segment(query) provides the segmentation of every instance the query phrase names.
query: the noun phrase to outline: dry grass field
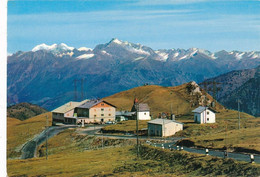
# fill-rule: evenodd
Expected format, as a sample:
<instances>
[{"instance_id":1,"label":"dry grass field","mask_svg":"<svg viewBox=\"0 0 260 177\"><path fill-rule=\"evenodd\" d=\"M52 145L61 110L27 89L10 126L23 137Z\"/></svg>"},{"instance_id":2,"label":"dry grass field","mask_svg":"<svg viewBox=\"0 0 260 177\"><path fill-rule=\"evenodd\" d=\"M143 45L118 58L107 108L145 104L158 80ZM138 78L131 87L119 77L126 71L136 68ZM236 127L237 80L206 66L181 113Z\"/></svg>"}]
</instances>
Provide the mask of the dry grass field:
<instances>
[{"instance_id":1,"label":"dry grass field","mask_svg":"<svg viewBox=\"0 0 260 177\"><path fill-rule=\"evenodd\" d=\"M137 87L126 91L121 92L105 98L103 99L117 106L117 110L131 110L133 103L135 97L138 98L140 102L148 103L150 107L151 114L153 118L157 117L159 113L164 112L170 113L172 109L172 112L176 115L181 115L188 114L196 107L192 107L190 100L195 96L189 94L186 88L188 84L182 84L184 85L173 87L165 87L153 85ZM207 96L210 97L210 95ZM219 108L219 104L218 105Z\"/></svg>"},{"instance_id":2,"label":"dry grass field","mask_svg":"<svg viewBox=\"0 0 260 177\"><path fill-rule=\"evenodd\" d=\"M206 176L204 175L213 176L236 176L240 175L245 176L256 176L260 174L260 167L258 163L254 165L243 162L237 162L230 159L225 159L185 152L164 150L148 146L142 146L141 149L140 158L137 160L135 151L132 146L126 146L122 147L118 147L93 150L88 150L81 152L76 151L68 153L66 152L61 152L49 156L48 161L44 157L24 160L8 160L8 176L55 176L59 177L82 176Z\"/></svg>"},{"instance_id":3,"label":"dry grass field","mask_svg":"<svg viewBox=\"0 0 260 177\"><path fill-rule=\"evenodd\" d=\"M242 114L240 121L240 130L237 117L237 112L229 110L227 118L224 118L225 115L220 115L224 117L220 118L217 117L217 122L214 124L201 124L203 125L193 123L187 120L182 122L185 122L184 129L183 131L177 133L177 136L182 136L187 137L190 141L194 142L194 145L204 147L216 149L222 149L228 147L231 151L236 150L234 151L250 152L251 149L252 152L257 151L260 153L260 118L255 118L252 116L246 114Z\"/></svg>"},{"instance_id":4,"label":"dry grass field","mask_svg":"<svg viewBox=\"0 0 260 177\"><path fill-rule=\"evenodd\" d=\"M61 152L54 155L50 155L47 160L43 157L24 160L8 160L8 175L11 176L17 175L40 176L55 176L59 177L64 176L64 177L75 176L89 176L110 174L116 166L123 165L127 161L132 161L136 156L128 151L130 147L121 148L111 148L100 150L96 150L80 152L75 152L71 151L70 153L65 152Z\"/></svg>"},{"instance_id":5,"label":"dry grass field","mask_svg":"<svg viewBox=\"0 0 260 177\"><path fill-rule=\"evenodd\" d=\"M136 120L130 120L126 121L123 121L118 123L114 125L109 125L104 127L103 130L107 132L114 133L112 132L119 133L117 132L125 133L129 132L130 133L135 133L136 131ZM149 121L143 120L139 120L138 123L138 130L142 130L143 128L147 128L147 122Z\"/></svg>"},{"instance_id":6,"label":"dry grass field","mask_svg":"<svg viewBox=\"0 0 260 177\"><path fill-rule=\"evenodd\" d=\"M46 117L48 114L49 120L49 127L51 124L51 113L45 113L28 119L23 121L13 118L7 118L7 158L16 158L20 156L21 152L20 151L24 143L33 138L35 135L40 133L45 128L46 124Z\"/></svg>"}]
</instances>

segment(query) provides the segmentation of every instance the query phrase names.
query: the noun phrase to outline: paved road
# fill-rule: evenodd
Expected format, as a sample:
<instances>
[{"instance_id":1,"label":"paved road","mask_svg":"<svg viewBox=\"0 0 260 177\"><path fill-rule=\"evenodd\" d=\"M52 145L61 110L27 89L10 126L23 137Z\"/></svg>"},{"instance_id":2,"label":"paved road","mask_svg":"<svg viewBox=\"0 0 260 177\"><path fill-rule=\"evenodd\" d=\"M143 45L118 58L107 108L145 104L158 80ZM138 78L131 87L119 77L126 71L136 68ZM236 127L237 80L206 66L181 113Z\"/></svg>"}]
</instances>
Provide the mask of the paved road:
<instances>
[{"instance_id":1,"label":"paved road","mask_svg":"<svg viewBox=\"0 0 260 177\"><path fill-rule=\"evenodd\" d=\"M46 132L48 135L48 139L52 137L62 131L66 129L71 128L78 127L74 125L65 125L63 126L55 126L49 127L46 131L46 129L43 131L37 136L32 140L27 142L24 146L23 145L21 159L26 159L35 157L37 146L46 141Z\"/></svg>"},{"instance_id":2,"label":"paved road","mask_svg":"<svg viewBox=\"0 0 260 177\"><path fill-rule=\"evenodd\" d=\"M66 126L57 126L49 127L47 131L45 130L40 134L32 140L26 143L23 148L22 150L22 154L21 159L33 158L35 156L36 148L36 147L42 143L46 140L46 132L48 132L48 139L52 137L62 131L68 128L74 128L78 126L72 125L68 126L64 125ZM77 131L78 134L89 135L101 137L103 136L104 137L120 139L136 139L136 136L132 135L127 136L125 135L104 135L97 132L105 125L95 125L97 126L92 126L84 128L78 128ZM176 137L174 138L168 138L164 139L168 142L162 143L155 143L149 144L156 147L171 148L176 150L177 146L174 145L177 141L181 139L181 137ZM234 153L228 153L228 158L231 158L237 160L243 161L250 162L250 158L248 154ZM205 154L205 149L201 149L184 147L183 146L183 150L190 152L202 154ZM224 151L210 150L208 154L214 156L219 157L224 157ZM143 136L139 136L139 139L146 140L163 140L160 138ZM258 155L254 155L256 163L260 163L260 156Z\"/></svg>"},{"instance_id":3,"label":"paved road","mask_svg":"<svg viewBox=\"0 0 260 177\"><path fill-rule=\"evenodd\" d=\"M94 129L85 129L85 132L79 131L83 134L94 135L99 137L103 136L104 137L120 139L136 139L136 136L114 135L104 135L97 133L101 128L96 129L95 131L90 131ZM177 150L177 146L173 145L179 140L183 138L181 137L176 137L172 138L166 138L167 143L161 143L149 144L158 147L163 147L168 149L171 147L172 148L176 150ZM237 153L229 152L228 154L228 158L230 158L241 161L250 162L250 155L248 154ZM183 147L183 150L194 153L205 154L205 149L191 148L187 147ZM209 155L219 157L224 157L224 153L223 151L211 150L209 151ZM139 136L139 139L146 140L162 140L162 138L151 137L143 136ZM260 156L258 155L254 155L255 160L253 160L257 163L260 163Z\"/></svg>"},{"instance_id":4,"label":"paved road","mask_svg":"<svg viewBox=\"0 0 260 177\"><path fill-rule=\"evenodd\" d=\"M237 153L229 152L228 154L228 158L230 158L241 161L250 162L250 155L248 154ZM159 143L155 144L150 144L156 147L159 147L169 149L170 147L176 150L177 150L177 146L174 145L174 143ZM190 152L202 154L205 154L205 149L201 149L193 148L183 147L183 150ZM209 150L209 155L219 157L224 157L224 152L222 151L213 150ZM257 163L260 163L260 155L254 155L255 160L253 160Z\"/></svg>"}]
</instances>

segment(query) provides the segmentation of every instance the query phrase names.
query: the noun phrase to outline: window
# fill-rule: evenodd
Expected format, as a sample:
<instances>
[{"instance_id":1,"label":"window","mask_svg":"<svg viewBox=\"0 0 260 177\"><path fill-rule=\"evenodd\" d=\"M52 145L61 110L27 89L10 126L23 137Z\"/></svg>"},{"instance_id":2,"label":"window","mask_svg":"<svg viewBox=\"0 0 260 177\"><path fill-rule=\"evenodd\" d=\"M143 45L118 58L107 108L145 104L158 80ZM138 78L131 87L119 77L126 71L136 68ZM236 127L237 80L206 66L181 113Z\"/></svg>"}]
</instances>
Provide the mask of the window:
<instances>
[{"instance_id":1,"label":"window","mask_svg":"<svg viewBox=\"0 0 260 177\"><path fill-rule=\"evenodd\" d=\"M143 114L146 115L146 113Z\"/></svg>"},{"instance_id":2,"label":"window","mask_svg":"<svg viewBox=\"0 0 260 177\"><path fill-rule=\"evenodd\" d=\"M101 106L104 106L104 103L101 103Z\"/></svg>"},{"instance_id":3,"label":"window","mask_svg":"<svg viewBox=\"0 0 260 177\"><path fill-rule=\"evenodd\" d=\"M101 114L101 116L104 116L104 114Z\"/></svg>"},{"instance_id":4,"label":"window","mask_svg":"<svg viewBox=\"0 0 260 177\"><path fill-rule=\"evenodd\" d=\"M93 116L96 117L96 115Z\"/></svg>"},{"instance_id":5,"label":"window","mask_svg":"<svg viewBox=\"0 0 260 177\"><path fill-rule=\"evenodd\" d=\"M209 118L207 118L207 121L209 121Z\"/></svg>"},{"instance_id":6,"label":"window","mask_svg":"<svg viewBox=\"0 0 260 177\"><path fill-rule=\"evenodd\" d=\"M207 111L207 115L209 115L209 111Z\"/></svg>"},{"instance_id":7,"label":"window","mask_svg":"<svg viewBox=\"0 0 260 177\"><path fill-rule=\"evenodd\" d=\"M108 110L111 111L110 107Z\"/></svg>"},{"instance_id":8,"label":"window","mask_svg":"<svg viewBox=\"0 0 260 177\"><path fill-rule=\"evenodd\" d=\"M108 115L111 116L111 114Z\"/></svg>"},{"instance_id":9,"label":"window","mask_svg":"<svg viewBox=\"0 0 260 177\"><path fill-rule=\"evenodd\" d=\"M104 111L104 108L101 108L101 111Z\"/></svg>"}]
</instances>

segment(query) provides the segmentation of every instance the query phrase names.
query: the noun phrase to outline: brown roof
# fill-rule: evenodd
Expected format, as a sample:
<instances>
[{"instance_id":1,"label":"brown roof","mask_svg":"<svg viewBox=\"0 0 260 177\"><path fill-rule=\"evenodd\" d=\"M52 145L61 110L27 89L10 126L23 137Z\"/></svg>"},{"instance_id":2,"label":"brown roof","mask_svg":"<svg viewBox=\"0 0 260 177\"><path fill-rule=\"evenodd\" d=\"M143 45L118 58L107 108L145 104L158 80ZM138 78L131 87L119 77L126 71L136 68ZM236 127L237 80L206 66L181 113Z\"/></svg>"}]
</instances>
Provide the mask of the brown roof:
<instances>
[{"instance_id":1,"label":"brown roof","mask_svg":"<svg viewBox=\"0 0 260 177\"><path fill-rule=\"evenodd\" d=\"M138 110L138 112L150 111L150 109L147 103L136 103L138 104L134 104L131 111L133 112L137 110Z\"/></svg>"},{"instance_id":2,"label":"brown roof","mask_svg":"<svg viewBox=\"0 0 260 177\"><path fill-rule=\"evenodd\" d=\"M111 106L116 108L117 107L103 100L91 100L89 101L84 103L76 107L81 108L85 108L89 109L94 106L102 102L103 102Z\"/></svg>"}]
</instances>

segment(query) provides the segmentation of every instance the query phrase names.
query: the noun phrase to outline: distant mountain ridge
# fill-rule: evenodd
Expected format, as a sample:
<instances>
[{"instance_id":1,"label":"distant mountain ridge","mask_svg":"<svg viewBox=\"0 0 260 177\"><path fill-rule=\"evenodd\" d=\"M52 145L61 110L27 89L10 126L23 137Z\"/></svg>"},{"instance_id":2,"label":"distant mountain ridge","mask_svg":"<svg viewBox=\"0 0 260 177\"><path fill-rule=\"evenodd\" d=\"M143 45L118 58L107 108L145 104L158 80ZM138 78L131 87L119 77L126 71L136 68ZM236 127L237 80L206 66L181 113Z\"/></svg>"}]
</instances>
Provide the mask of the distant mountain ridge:
<instances>
[{"instance_id":1,"label":"distant mountain ridge","mask_svg":"<svg viewBox=\"0 0 260 177\"><path fill-rule=\"evenodd\" d=\"M42 114L47 112L48 111L42 108L37 105L32 104L28 103L20 103L15 105L14 105L7 108L7 117L16 118L20 120L25 120L32 117Z\"/></svg>"},{"instance_id":2,"label":"distant mountain ridge","mask_svg":"<svg viewBox=\"0 0 260 177\"><path fill-rule=\"evenodd\" d=\"M207 80L204 82L212 83L208 85L208 90L212 89L213 91L213 86L212 82L216 82L218 83L216 87L218 88L217 95L217 100L221 103L228 108L238 110L238 104L237 100L240 99L240 110L255 116L260 116L260 64L258 67L251 69L239 70L233 71ZM205 84L201 83L200 85L202 86ZM211 95L214 95L211 90Z\"/></svg>"},{"instance_id":3,"label":"distant mountain ridge","mask_svg":"<svg viewBox=\"0 0 260 177\"><path fill-rule=\"evenodd\" d=\"M229 52L223 51L212 53L206 50L196 48L192 48L187 50L181 49L170 49L154 50L149 47L140 44L136 44L114 38L106 44L99 44L93 49L85 47L76 48L68 46L65 44L56 44L50 45L42 44L34 47L32 51L24 52L20 51L8 57L7 64L8 71L7 75L8 79L7 87L8 97L8 104L23 102L32 102L50 110L68 101L74 99L74 80L84 79L84 95L89 98L98 97L105 97L121 91L146 84L168 86L176 86L193 80L199 83L208 78L214 77L233 70L253 68L260 64L260 52L255 51L249 52L241 52L237 51ZM79 98L81 94L79 82L76 89Z\"/></svg>"}]
</instances>

